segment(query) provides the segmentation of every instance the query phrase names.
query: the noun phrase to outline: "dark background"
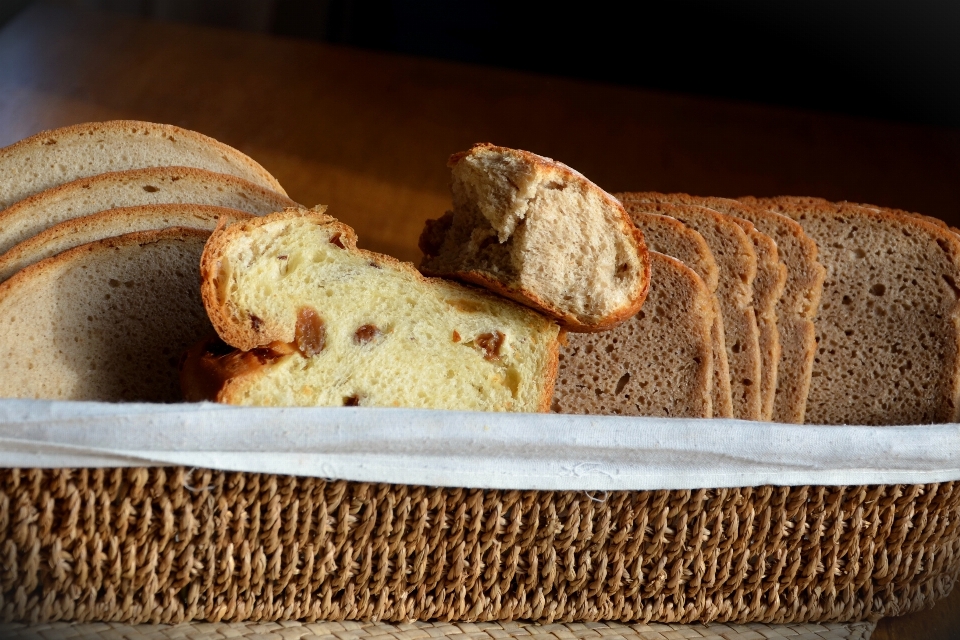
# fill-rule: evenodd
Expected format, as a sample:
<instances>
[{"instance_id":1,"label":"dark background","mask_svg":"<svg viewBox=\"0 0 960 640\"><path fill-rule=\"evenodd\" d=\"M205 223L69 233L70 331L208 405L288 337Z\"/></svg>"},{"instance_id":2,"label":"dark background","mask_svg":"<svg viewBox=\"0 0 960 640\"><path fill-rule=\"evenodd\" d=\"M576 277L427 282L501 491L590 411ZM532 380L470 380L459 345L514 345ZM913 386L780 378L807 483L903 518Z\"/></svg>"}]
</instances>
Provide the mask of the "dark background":
<instances>
[{"instance_id":1,"label":"dark background","mask_svg":"<svg viewBox=\"0 0 960 640\"><path fill-rule=\"evenodd\" d=\"M277 35L640 87L936 126L960 127L960 1L834 0L803 0L680 1L618 5L584 2L573 5L482 0L441 1L355 0L58 0L54 4L116 12L145 18L259 32ZM0 0L0 24L31 3L27 0Z\"/></svg>"}]
</instances>

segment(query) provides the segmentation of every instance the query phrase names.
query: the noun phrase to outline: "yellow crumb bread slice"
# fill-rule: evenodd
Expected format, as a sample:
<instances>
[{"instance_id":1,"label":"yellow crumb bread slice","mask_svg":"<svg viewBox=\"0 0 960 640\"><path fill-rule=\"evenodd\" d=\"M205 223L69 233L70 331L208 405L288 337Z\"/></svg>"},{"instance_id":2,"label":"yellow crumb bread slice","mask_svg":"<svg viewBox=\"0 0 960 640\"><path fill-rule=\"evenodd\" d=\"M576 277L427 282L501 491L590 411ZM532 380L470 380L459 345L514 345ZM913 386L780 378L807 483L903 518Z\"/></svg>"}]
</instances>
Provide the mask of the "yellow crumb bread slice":
<instances>
[{"instance_id":1,"label":"yellow crumb bread slice","mask_svg":"<svg viewBox=\"0 0 960 640\"><path fill-rule=\"evenodd\" d=\"M229 404L280 406L383 406L529 412L549 410L557 368L560 327L538 313L485 292L449 281L422 277L413 266L390 257L356 248L356 235L351 228L318 211L292 210L223 226L209 240L201 262L203 304L222 340L248 354L242 367L231 366L245 357L238 354L195 353L208 372L221 361L220 376L210 398ZM189 360L184 369L184 380L198 370Z\"/></svg>"}]
</instances>

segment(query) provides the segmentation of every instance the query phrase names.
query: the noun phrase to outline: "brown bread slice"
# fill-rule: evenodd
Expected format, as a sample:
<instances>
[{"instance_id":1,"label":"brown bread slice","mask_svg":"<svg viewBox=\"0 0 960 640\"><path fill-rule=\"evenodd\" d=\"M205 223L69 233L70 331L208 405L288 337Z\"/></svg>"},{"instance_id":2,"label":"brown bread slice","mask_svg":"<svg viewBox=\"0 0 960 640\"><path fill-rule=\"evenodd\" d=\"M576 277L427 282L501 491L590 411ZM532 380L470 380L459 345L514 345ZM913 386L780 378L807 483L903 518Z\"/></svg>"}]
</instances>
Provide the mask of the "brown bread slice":
<instances>
[{"instance_id":1,"label":"brown bread slice","mask_svg":"<svg viewBox=\"0 0 960 640\"><path fill-rule=\"evenodd\" d=\"M679 260L694 271L703 281L710 293L715 316L711 331L713 370L712 393L712 417L731 418L733 414L729 369L725 341L723 319L716 293L719 280L719 271L715 260L706 242L701 235L678 220L664 215L648 213L631 212L630 216L635 225L643 232L647 246L651 250Z\"/></svg>"},{"instance_id":2,"label":"brown bread slice","mask_svg":"<svg viewBox=\"0 0 960 640\"><path fill-rule=\"evenodd\" d=\"M498 411L548 411L556 376L560 329L553 321L523 306L483 290L440 279L425 278L408 263L357 248L354 230L319 211L291 210L220 227L209 240L201 262L203 301L215 328L225 342L251 354L218 354L203 346L185 366L185 386L206 390L219 402L253 405L362 406L393 406ZM215 383L189 384L210 377Z\"/></svg>"},{"instance_id":3,"label":"brown bread slice","mask_svg":"<svg viewBox=\"0 0 960 640\"><path fill-rule=\"evenodd\" d=\"M761 396L760 392L761 364L758 327L753 306L753 284L757 270L756 252L748 235L740 226L725 216L705 207L633 201L629 194L616 194L629 213L657 213L676 218L701 234L708 245L719 268L719 282L717 293L721 308L730 375L734 418L759 421L761 414Z\"/></svg>"},{"instance_id":4,"label":"brown bread slice","mask_svg":"<svg viewBox=\"0 0 960 640\"><path fill-rule=\"evenodd\" d=\"M298 205L287 197L236 177L195 168L177 167L158 167L102 174L68 183L32 196L0 212L0 252L6 252L15 245L55 225L67 220L118 207L171 203L201 204L228 207L257 215L261 215Z\"/></svg>"},{"instance_id":5,"label":"brown bread slice","mask_svg":"<svg viewBox=\"0 0 960 640\"><path fill-rule=\"evenodd\" d=\"M79 124L39 133L0 150L0 210L32 195L78 179L104 173L159 166L188 166L236 176L281 194L287 195L275 178L256 162L241 152L210 137L174 126L145 122L120 120Z\"/></svg>"},{"instance_id":6,"label":"brown bread slice","mask_svg":"<svg viewBox=\"0 0 960 640\"><path fill-rule=\"evenodd\" d=\"M524 151L481 144L449 158L452 177L453 210L438 220L429 220L419 240L424 256L419 269L426 274L453 278L481 285L555 318L566 329L577 332L606 330L633 315L641 307L650 281L644 241L617 200L572 169L550 159Z\"/></svg>"},{"instance_id":7,"label":"brown bread slice","mask_svg":"<svg viewBox=\"0 0 960 640\"><path fill-rule=\"evenodd\" d=\"M552 409L557 413L712 418L712 345L711 330L715 313L710 292L698 275L679 261L651 250L649 254L652 267L651 284L647 300L638 314L619 326L607 332L568 334L568 343L561 351L558 378Z\"/></svg>"},{"instance_id":8,"label":"brown bread slice","mask_svg":"<svg viewBox=\"0 0 960 640\"><path fill-rule=\"evenodd\" d=\"M162 204L133 207L122 207L72 219L50 228L16 245L0 256L0 282L7 280L18 271L39 261L80 245L128 233L176 227L203 229L212 232L222 217L232 221L249 218L251 214L223 207L186 204Z\"/></svg>"},{"instance_id":9,"label":"brown bread slice","mask_svg":"<svg viewBox=\"0 0 960 640\"><path fill-rule=\"evenodd\" d=\"M0 286L0 395L6 397L78 400L171 402L179 400L178 360L188 347L213 330L199 298L199 261L209 232L193 229L173 228L157 231L137 232L82 245L23 269Z\"/></svg>"},{"instance_id":10,"label":"brown bread slice","mask_svg":"<svg viewBox=\"0 0 960 640\"><path fill-rule=\"evenodd\" d=\"M638 195L654 201L705 206L736 219L749 222L769 240L763 240L752 234L758 256L758 275L755 281L755 301L761 332L761 343L767 345L763 350L766 355L764 362L764 417L777 422L802 423L816 345L813 320L822 290L823 269L816 259L816 244L806 236L798 223L784 216L731 199L651 192ZM772 343L775 320L780 358L776 358L777 349ZM767 362L776 362L775 372L767 371ZM776 255L768 248L770 240L776 245Z\"/></svg>"},{"instance_id":11,"label":"brown bread slice","mask_svg":"<svg viewBox=\"0 0 960 640\"><path fill-rule=\"evenodd\" d=\"M789 196L751 200L794 218L818 245L826 274L822 298L816 321L818 347L807 405L807 421L816 424L915 424L956 420L960 388L960 287L960 240L948 230L918 218L846 204L834 204L819 199Z\"/></svg>"}]
</instances>

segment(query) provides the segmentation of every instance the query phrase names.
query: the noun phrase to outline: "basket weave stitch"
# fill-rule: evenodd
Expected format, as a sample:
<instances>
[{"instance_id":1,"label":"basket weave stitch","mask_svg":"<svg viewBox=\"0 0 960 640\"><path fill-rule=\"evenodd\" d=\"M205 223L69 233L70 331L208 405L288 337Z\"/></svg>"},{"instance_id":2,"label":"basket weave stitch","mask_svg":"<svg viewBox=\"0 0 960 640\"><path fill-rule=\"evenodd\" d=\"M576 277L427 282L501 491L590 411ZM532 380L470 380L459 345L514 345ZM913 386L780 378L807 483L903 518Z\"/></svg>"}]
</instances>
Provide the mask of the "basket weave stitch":
<instances>
[{"instance_id":1,"label":"basket weave stitch","mask_svg":"<svg viewBox=\"0 0 960 640\"><path fill-rule=\"evenodd\" d=\"M489 620L667 622L798 622L871 620L927 608L949 593L960 569L960 484L829 487L781 487L588 493L435 488L177 468L0 471L0 612L5 620L32 622L58 620L140 622L315 620Z\"/></svg>"}]
</instances>

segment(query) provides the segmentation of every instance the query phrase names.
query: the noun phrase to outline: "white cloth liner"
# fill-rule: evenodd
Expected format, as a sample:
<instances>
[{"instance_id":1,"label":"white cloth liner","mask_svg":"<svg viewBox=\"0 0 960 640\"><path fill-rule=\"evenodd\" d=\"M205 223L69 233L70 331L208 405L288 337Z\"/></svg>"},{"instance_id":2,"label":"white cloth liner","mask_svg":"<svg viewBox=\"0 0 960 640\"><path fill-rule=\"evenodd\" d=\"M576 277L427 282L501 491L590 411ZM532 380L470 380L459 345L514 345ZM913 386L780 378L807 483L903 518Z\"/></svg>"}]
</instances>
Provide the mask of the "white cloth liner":
<instances>
[{"instance_id":1,"label":"white cloth liner","mask_svg":"<svg viewBox=\"0 0 960 640\"><path fill-rule=\"evenodd\" d=\"M887 427L789 425L731 420L668 419L359 408L239 408L206 403L173 405L0 400L0 468L67 467L181 466L403 484L481 488L602 491L786 485L916 484L960 480L960 424Z\"/></svg>"}]
</instances>

